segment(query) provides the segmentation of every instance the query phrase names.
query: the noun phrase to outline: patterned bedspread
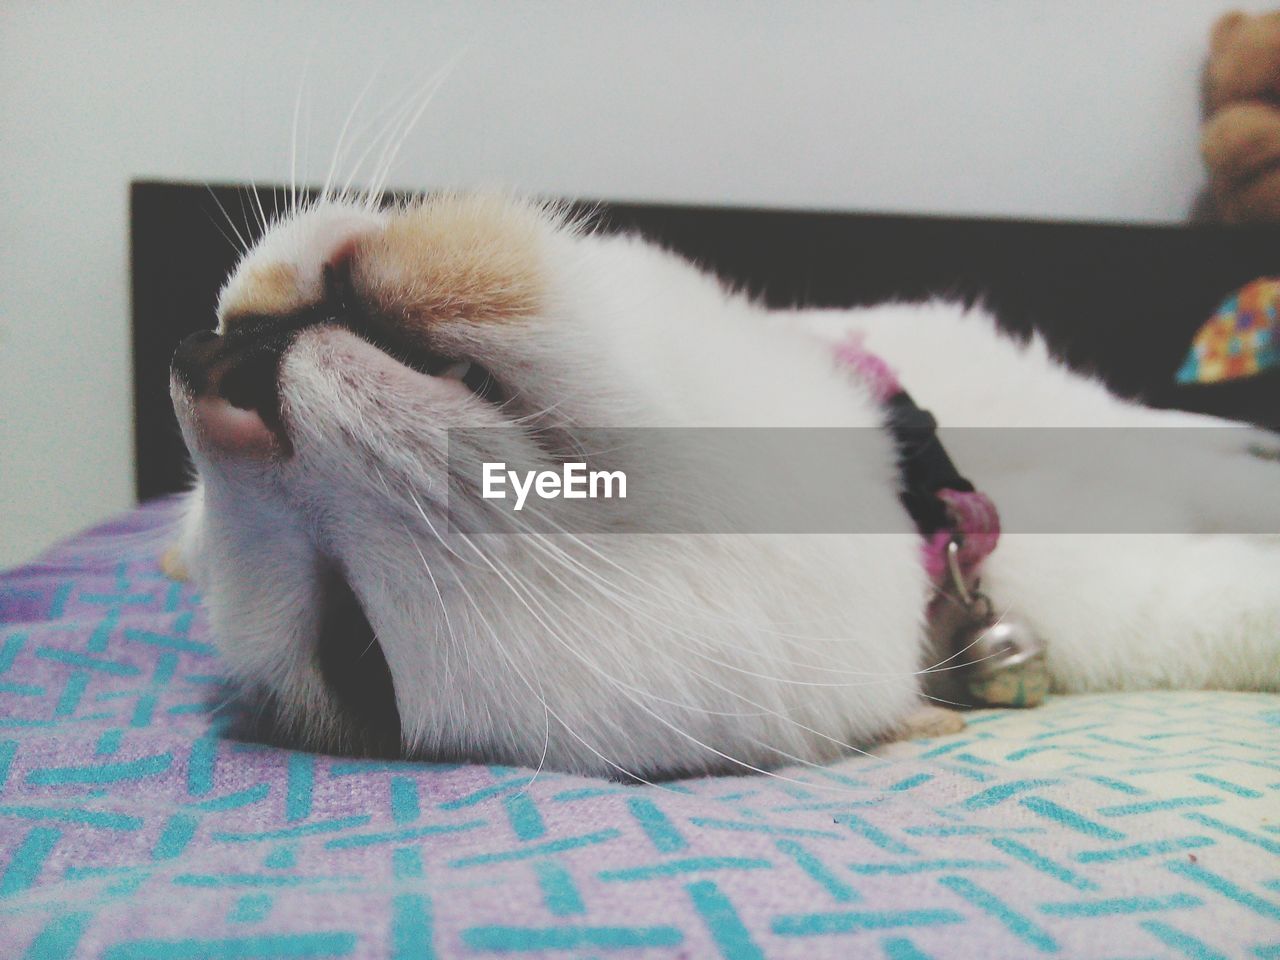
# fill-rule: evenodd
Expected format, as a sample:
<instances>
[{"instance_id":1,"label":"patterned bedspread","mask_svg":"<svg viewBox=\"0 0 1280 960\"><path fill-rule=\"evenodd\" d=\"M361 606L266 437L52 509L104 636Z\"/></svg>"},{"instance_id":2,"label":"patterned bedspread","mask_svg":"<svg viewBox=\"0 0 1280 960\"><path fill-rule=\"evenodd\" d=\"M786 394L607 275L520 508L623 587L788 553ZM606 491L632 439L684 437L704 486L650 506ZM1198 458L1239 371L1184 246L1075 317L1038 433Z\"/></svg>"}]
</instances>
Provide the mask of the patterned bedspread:
<instances>
[{"instance_id":1,"label":"patterned bedspread","mask_svg":"<svg viewBox=\"0 0 1280 960\"><path fill-rule=\"evenodd\" d=\"M221 738L208 705L217 685L218 661L191 589L162 578L151 546L133 536L157 523L153 507L59 548L37 564L0 575L0 956L54 958L434 957L719 958L1223 957L1280 958L1280 696L1202 692L1061 697L1032 712L978 712L962 735L886 748L824 769L790 768L779 776L706 779L649 788L511 768L359 762L237 743Z\"/></svg>"}]
</instances>

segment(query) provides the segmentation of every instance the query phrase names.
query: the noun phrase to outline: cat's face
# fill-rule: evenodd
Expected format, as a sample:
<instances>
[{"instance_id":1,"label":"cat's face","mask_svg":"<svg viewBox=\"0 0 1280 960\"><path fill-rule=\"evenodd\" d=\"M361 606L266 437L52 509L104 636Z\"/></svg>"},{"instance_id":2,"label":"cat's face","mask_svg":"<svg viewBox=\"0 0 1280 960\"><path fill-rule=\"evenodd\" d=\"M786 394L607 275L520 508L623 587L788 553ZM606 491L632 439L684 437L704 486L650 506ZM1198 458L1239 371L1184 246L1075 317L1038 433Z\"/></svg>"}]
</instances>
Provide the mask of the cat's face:
<instances>
[{"instance_id":1,"label":"cat's face","mask_svg":"<svg viewBox=\"0 0 1280 960\"><path fill-rule=\"evenodd\" d=\"M274 736L310 746L360 752L465 757L611 773L668 773L724 766L726 755L760 764L830 754L836 744L881 730L912 704L923 585L911 538L883 538L869 555L832 542L798 555L794 545L615 537L605 539L457 535L449 518L490 511L450 486L449 459L556 464L582 426L804 425L874 422L835 378L815 375L826 361L818 346L775 334L748 305L675 258L632 239L591 237L542 206L497 196L450 196L387 211L327 202L285 218L245 257L221 293L216 332L189 338L175 355L171 396L201 480L189 503L184 550L209 607L214 635L232 675L266 695ZM879 461L858 466L877 484L867 494L876 509L897 511L888 441ZM805 656L777 647L780 621L790 636L810 617L827 642ZM850 577L889 597L883 613L848 610ZM606 465L662 469L659 452L631 446ZM883 628L909 639L881 651L872 634ZM876 675L851 699L849 675ZM776 382L797 384L776 400L766 390ZM707 377L708 364L727 364L726 375Z\"/></svg>"}]
</instances>

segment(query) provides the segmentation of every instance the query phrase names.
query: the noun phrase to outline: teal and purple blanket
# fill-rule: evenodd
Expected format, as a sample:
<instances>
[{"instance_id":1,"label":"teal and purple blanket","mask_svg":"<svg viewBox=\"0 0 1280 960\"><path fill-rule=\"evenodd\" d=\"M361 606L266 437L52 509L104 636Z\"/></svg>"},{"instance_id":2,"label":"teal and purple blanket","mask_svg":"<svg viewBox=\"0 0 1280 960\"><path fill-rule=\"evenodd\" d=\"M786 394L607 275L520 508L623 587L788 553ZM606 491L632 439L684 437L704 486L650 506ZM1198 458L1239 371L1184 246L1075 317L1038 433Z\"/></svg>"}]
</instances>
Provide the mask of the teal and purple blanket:
<instances>
[{"instance_id":1,"label":"teal and purple blanket","mask_svg":"<svg viewBox=\"0 0 1280 960\"><path fill-rule=\"evenodd\" d=\"M888 747L826 768L782 770L783 776L701 779L652 788L500 767L361 762L233 742L222 737L210 707L218 686L218 658L191 588L165 579L144 536L160 515L150 507L54 550L38 563L0 575L0 956L43 958L452 957L855 958L1089 957L1280 958L1280 696L1206 692L1064 697L1030 712L977 712L961 735Z\"/></svg>"}]
</instances>

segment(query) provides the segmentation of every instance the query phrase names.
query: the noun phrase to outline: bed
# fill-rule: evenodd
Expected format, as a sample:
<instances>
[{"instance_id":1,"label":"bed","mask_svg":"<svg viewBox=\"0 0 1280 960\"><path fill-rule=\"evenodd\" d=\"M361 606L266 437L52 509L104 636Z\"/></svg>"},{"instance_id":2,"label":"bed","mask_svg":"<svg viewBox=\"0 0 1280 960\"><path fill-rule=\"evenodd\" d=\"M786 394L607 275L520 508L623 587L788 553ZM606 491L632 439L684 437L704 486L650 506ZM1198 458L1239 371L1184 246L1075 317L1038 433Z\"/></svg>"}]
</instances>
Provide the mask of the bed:
<instances>
[{"instance_id":1,"label":"bed","mask_svg":"<svg viewBox=\"0 0 1280 960\"><path fill-rule=\"evenodd\" d=\"M163 394L168 353L184 334L209 324L215 287L235 253L218 234L204 187L143 182L132 188L139 508L0 576L0 955L19 957L553 957L753 958L766 957L1280 957L1280 695L1203 691L1060 697L1033 711L976 711L962 734L883 747L824 768L640 786L504 767L373 762L292 752L227 738L217 655L192 587L166 578L157 562L185 466ZM1123 392L1280 426L1274 375L1214 387L1176 388L1171 380L1193 332L1233 288L1279 269L1275 231L970 221L904 217L609 205L596 212L612 228L642 228L775 303L855 304L897 295L983 296L1014 332L1035 328ZM218 199L235 212L242 193L217 187Z\"/></svg>"}]
</instances>

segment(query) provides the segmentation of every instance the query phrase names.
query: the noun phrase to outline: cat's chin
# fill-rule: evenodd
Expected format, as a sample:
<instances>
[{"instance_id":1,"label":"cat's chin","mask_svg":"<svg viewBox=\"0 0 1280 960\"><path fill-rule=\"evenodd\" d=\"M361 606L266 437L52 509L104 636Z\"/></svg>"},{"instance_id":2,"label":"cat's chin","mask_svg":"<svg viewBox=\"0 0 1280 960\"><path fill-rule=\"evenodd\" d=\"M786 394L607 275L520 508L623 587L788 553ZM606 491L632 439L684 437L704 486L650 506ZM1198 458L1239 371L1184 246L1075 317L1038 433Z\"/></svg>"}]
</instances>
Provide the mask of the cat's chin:
<instances>
[{"instance_id":1,"label":"cat's chin","mask_svg":"<svg viewBox=\"0 0 1280 960\"><path fill-rule=\"evenodd\" d=\"M200 437L211 449L228 456L255 458L268 458L279 452L280 440L264 421L258 412L237 407L221 397L199 397L195 402L194 409Z\"/></svg>"}]
</instances>

